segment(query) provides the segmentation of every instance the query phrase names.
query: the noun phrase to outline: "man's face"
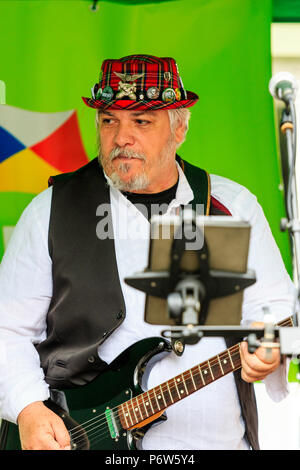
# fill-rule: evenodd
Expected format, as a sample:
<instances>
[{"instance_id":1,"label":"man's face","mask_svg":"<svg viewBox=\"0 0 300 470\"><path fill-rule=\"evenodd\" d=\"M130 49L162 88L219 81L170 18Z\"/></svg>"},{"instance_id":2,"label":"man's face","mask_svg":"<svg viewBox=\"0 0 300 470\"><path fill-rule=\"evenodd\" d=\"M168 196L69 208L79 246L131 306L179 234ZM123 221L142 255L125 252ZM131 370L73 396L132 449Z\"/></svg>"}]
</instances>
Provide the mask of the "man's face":
<instances>
[{"instance_id":1,"label":"man's face","mask_svg":"<svg viewBox=\"0 0 300 470\"><path fill-rule=\"evenodd\" d=\"M100 157L103 168L107 176L111 179L114 186L121 190L144 193L155 193L167 189L176 183L178 176L175 161L176 145L181 142L184 134L183 125L178 126L173 135L171 132L169 118L167 110L147 111L109 110L100 114L99 119L100 144L101 146Z\"/></svg>"}]
</instances>

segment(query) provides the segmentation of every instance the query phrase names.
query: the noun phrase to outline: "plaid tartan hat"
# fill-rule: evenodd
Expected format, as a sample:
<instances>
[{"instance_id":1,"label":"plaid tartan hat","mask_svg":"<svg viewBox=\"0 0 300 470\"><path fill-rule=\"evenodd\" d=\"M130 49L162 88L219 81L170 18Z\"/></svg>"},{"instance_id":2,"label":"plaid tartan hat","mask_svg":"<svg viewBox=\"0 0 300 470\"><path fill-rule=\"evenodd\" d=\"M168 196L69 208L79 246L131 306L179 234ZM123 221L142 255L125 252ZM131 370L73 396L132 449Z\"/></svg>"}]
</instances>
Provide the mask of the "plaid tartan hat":
<instances>
[{"instance_id":1,"label":"plaid tartan hat","mask_svg":"<svg viewBox=\"0 0 300 470\"><path fill-rule=\"evenodd\" d=\"M99 109L138 110L147 110L172 109L192 106L198 101L198 97L195 93L185 90L175 60L169 57L160 58L149 55L132 55L117 59L108 59L103 62L100 73L99 82L95 84L92 90L92 98L81 97L87 106Z\"/></svg>"}]
</instances>

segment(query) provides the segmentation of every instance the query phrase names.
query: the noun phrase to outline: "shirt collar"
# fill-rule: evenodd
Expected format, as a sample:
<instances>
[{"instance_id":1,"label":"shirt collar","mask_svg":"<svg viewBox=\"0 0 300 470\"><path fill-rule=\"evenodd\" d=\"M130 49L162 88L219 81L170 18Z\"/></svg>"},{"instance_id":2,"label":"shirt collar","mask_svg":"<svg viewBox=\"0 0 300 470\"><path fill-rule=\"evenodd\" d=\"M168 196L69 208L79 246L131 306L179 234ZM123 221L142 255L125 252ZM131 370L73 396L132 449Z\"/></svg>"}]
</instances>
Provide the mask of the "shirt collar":
<instances>
[{"instance_id":1,"label":"shirt collar","mask_svg":"<svg viewBox=\"0 0 300 470\"><path fill-rule=\"evenodd\" d=\"M194 194L182 169L178 162L176 160L177 170L178 168L179 178L178 185L175 200L172 202L177 205L185 205L191 202L194 198Z\"/></svg>"}]
</instances>

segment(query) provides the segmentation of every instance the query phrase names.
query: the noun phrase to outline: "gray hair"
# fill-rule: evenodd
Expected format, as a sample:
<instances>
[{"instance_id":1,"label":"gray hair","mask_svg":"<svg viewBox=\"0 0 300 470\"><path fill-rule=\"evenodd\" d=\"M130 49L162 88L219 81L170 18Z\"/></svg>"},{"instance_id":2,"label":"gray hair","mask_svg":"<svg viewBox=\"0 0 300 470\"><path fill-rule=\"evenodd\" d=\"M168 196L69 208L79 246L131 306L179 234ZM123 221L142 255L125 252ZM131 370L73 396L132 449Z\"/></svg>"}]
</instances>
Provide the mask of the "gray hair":
<instances>
[{"instance_id":1,"label":"gray hair","mask_svg":"<svg viewBox=\"0 0 300 470\"><path fill-rule=\"evenodd\" d=\"M188 130L189 125L189 121L191 114L190 110L186 108L179 108L175 109L171 109L167 110L168 112L170 124L171 131L173 135L178 125L183 124L185 128L183 140L178 144L177 145L177 149L185 140L186 134Z\"/></svg>"}]
</instances>

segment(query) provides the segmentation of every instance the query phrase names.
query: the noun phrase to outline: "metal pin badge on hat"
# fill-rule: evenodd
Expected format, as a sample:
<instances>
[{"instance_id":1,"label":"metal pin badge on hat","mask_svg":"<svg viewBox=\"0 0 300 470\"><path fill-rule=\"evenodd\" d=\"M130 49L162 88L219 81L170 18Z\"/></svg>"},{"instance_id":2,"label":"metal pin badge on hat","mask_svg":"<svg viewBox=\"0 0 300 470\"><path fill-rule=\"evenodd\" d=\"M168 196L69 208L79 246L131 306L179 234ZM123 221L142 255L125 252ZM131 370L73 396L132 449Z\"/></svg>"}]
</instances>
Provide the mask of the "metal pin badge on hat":
<instances>
[{"instance_id":1,"label":"metal pin badge on hat","mask_svg":"<svg viewBox=\"0 0 300 470\"><path fill-rule=\"evenodd\" d=\"M118 73L119 72L114 71L114 74L120 78L121 80L118 85L118 92L116 96L117 100L123 98L127 96L128 98L132 100L136 100L136 83L133 83L138 79L144 77L144 73L140 74L134 74L134 75Z\"/></svg>"},{"instance_id":2,"label":"metal pin badge on hat","mask_svg":"<svg viewBox=\"0 0 300 470\"><path fill-rule=\"evenodd\" d=\"M177 101L180 101L181 97L181 92L179 88L177 88L173 91L175 91L175 96Z\"/></svg>"},{"instance_id":3,"label":"metal pin badge on hat","mask_svg":"<svg viewBox=\"0 0 300 470\"><path fill-rule=\"evenodd\" d=\"M149 87L146 94L147 94L148 99L152 99L154 100L158 98L160 93L159 89L157 87L151 86L153 87Z\"/></svg>"},{"instance_id":4,"label":"metal pin badge on hat","mask_svg":"<svg viewBox=\"0 0 300 470\"><path fill-rule=\"evenodd\" d=\"M166 88L162 94L162 100L165 102L171 102L175 100L176 99L176 95L174 90L171 88Z\"/></svg>"},{"instance_id":5,"label":"metal pin badge on hat","mask_svg":"<svg viewBox=\"0 0 300 470\"><path fill-rule=\"evenodd\" d=\"M102 91L102 97L101 95L102 100L107 101L111 101L114 95L114 93L111 87L110 86L106 86Z\"/></svg>"},{"instance_id":6,"label":"metal pin badge on hat","mask_svg":"<svg viewBox=\"0 0 300 470\"><path fill-rule=\"evenodd\" d=\"M97 100L101 99L103 91L101 88L99 88L96 93L96 97L95 95L96 100Z\"/></svg>"}]
</instances>

